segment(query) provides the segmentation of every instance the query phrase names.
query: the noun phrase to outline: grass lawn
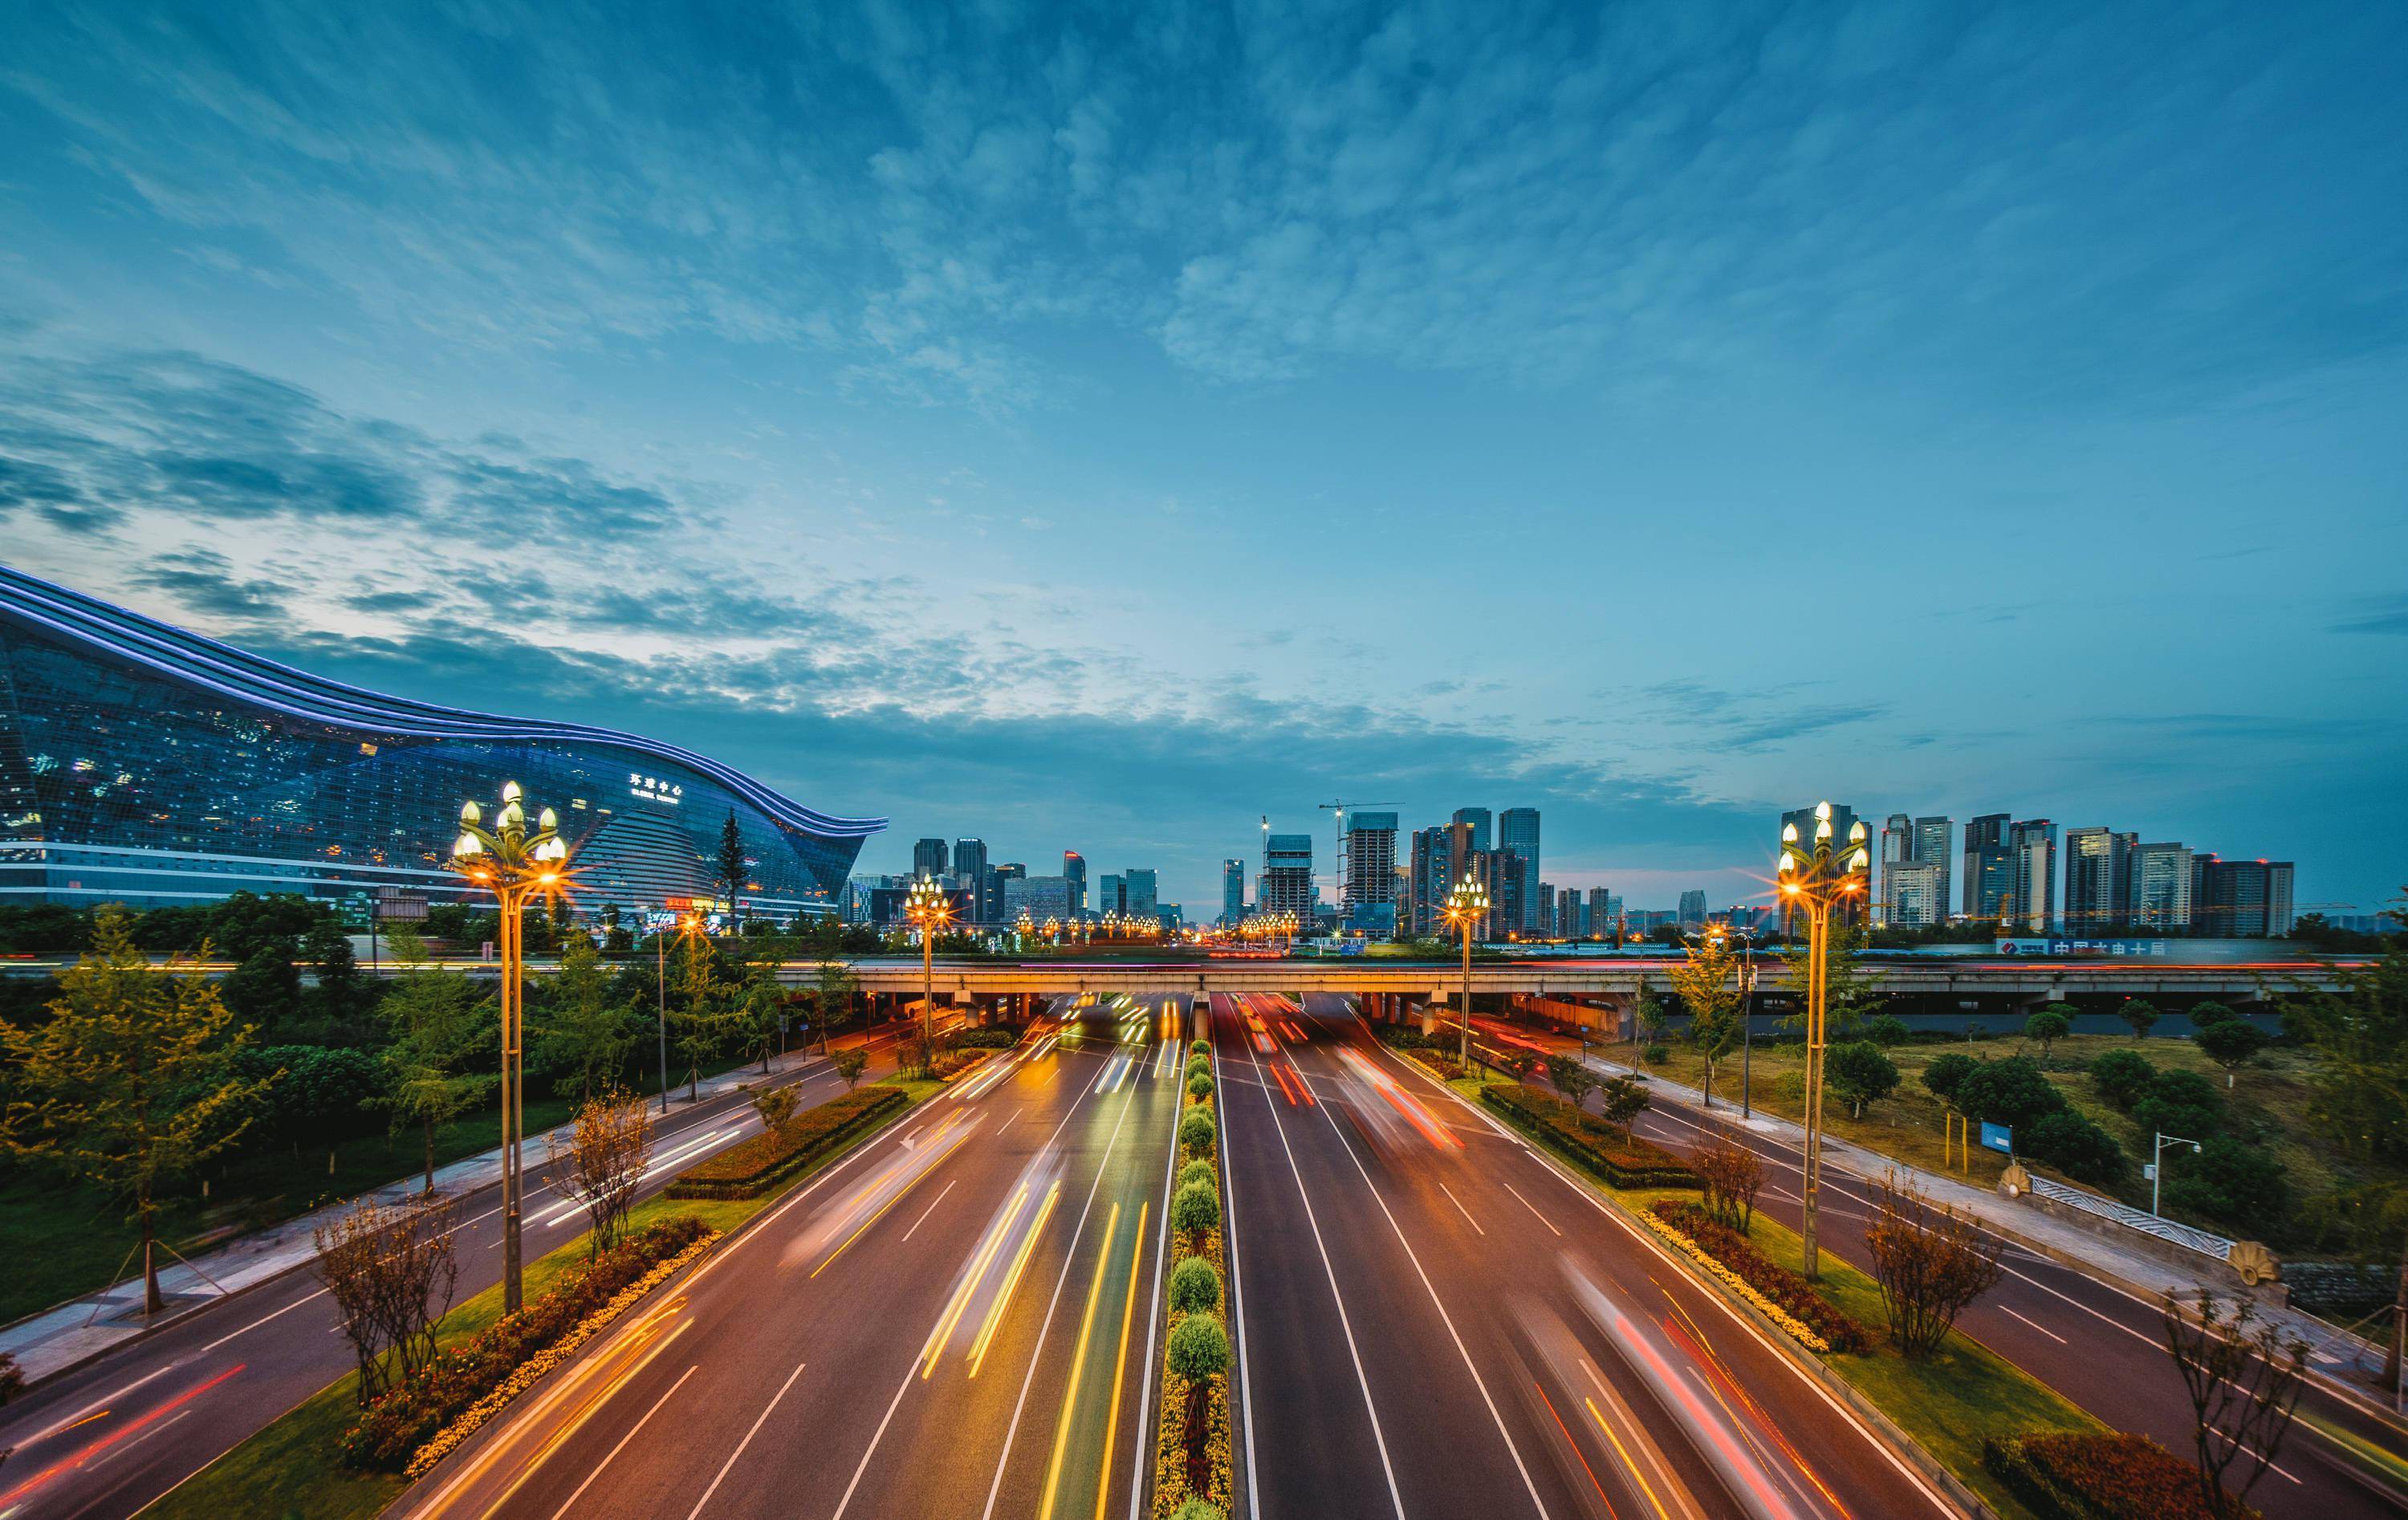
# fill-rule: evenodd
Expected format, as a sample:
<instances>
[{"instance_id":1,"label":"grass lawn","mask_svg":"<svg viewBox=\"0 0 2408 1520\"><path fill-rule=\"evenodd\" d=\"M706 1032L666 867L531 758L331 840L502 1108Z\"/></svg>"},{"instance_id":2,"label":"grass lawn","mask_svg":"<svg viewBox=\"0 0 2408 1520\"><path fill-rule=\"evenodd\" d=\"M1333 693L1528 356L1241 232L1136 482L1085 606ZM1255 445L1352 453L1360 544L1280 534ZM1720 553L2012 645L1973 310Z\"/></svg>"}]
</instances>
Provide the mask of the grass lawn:
<instances>
[{"instance_id":1,"label":"grass lawn","mask_svg":"<svg viewBox=\"0 0 2408 1520\"><path fill-rule=\"evenodd\" d=\"M1877 1343L1869 1354L1827 1355L1824 1361L2003 1517L2029 1514L1981 1465L1981 1446L1985 1436L2047 1429L2104 1430L2105 1425L2032 1376L1961 1333L1953 1333L1940 1353L1925 1363L1907 1358L1887 1345L1886 1314L1872 1279L1827 1251L1820 1290L1827 1299L1871 1331ZM1660 1198L1698 1199L1694 1191L1657 1189L1620 1190L1588 1175L1544 1137L1529 1137L1566 1161L1568 1169L1611 1200L1636 1213ZM1748 1233L1766 1255L1776 1262L1796 1263L1803 1245L1796 1233L1758 1213ZM1512 1080L1488 1074L1457 1079L1447 1084L1477 1104L1482 1086Z\"/></svg>"},{"instance_id":2,"label":"grass lawn","mask_svg":"<svg viewBox=\"0 0 2408 1520\"><path fill-rule=\"evenodd\" d=\"M347 1373L229 1452L144 1513L160 1520L208 1520L229 1514L282 1516L292 1520L365 1520L379 1513L409 1485L397 1474L358 1471L340 1463L335 1443L356 1417L356 1373ZM912 1097L907 1105L762 1197L739 1200L649 1200L630 1212L629 1228L638 1228L661 1219L690 1213L726 1234L942 1090L940 1083L896 1080ZM456 1306L438 1327L438 1344L449 1346L487 1326L501 1316L501 1290L498 1283ZM565 1270L585 1260L582 1236L527 1265L523 1290L532 1300Z\"/></svg>"}]
</instances>

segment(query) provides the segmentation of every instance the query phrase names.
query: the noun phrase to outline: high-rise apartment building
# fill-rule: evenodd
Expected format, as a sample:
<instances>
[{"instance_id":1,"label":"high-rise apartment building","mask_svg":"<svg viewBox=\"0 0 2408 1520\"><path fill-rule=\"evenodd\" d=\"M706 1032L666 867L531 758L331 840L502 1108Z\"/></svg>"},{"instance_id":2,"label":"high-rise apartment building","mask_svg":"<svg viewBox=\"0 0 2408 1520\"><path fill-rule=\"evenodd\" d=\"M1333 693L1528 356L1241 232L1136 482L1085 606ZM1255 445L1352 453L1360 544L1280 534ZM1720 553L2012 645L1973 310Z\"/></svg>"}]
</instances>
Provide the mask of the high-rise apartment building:
<instances>
[{"instance_id":1,"label":"high-rise apartment building","mask_svg":"<svg viewBox=\"0 0 2408 1520\"><path fill-rule=\"evenodd\" d=\"M1260 908L1267 913L1294 913L1300 926L1312 925L1317 898L1312 879L1312 837L1309 834L1267 834Z\"/></svg>"},{"instance_id":2,"label":"high-rise apartment building","mask_svg":"<svg viewBox=\"0 0 2408 1520\"><path fill-rule=\"evenodd\" d=\"M1412 835L1409 868L1410 934L1426 939L1442 933L1440 918L1450 890L1471 871L1474 861L1483 858L1471 846L1471 825L1459 822L1414 831Z\"/></svg>"},{"instance_id":3,"label":"high-rise apartment building","mask_svg":"<svg viewBox=\"0 0 2408 1520\"><path fill-rule=\"evenodd\" d=\"M1914 836L1912 817L1902 812L1889 815L1881 829L1877 853L1878 877L1870 885L1873 900L1881 906L1880 921L1884 924L1894 922L1890 910L1891 895L1888 883L1896 866L1914 860Z\"/></svg>"},{"instance_id":4,"label":"high-rise apartment building","mask_svg":"<svg viewBox=\"0 0 2408 1520\"><path fill-rule=\"evenodd\" d=\"M1948 917L1955 855L1952 846L1953 822L1945 816L1919 816L1914 821L1915 840L1910 858L1915 862L1932 865L1937 868L1938 896L1936 909L1938 916L1933 922L1944 921Z\"/></svg>"},{"instance_id":5,"label":"high-rise apartment building","mask_svg":"<svg viewBox=\"0 0 2408 1520\"><path fill-rule=\"evenodd\" d=\"M1242 858L1226 858L1222 864L1222 906L1220 923L1224 928L1236 926L1245 916L1245 892L1246 866Z\"/></svg>"},{"instance_id":6,"label":"high-rise apartment building","mask_svg":"<svg viewBox=\"0 0 2408 1520\"><path fill-rule=\"evenodd\" d=\"M940 879L948 874L950 853L947 841L939 838L921 838L914 844L912 873L913 878Z\"/></svg>"},{"instance_id":7,"label":"high-rise apartment building","mask_svg":"<svg viewBox=\"0 0 2408 1520\"><path fill-rule=\"evenodd\" d=\"M2289 935L2294 925L2294 864L2261 860L2225 861L2213 853L2194 856L2191 891L2193 932L2200 935L2222 938L2278 938Z\"/></svg>"},{"instance_id":8,"label":"high-rise apartment building","mask_svg":"<svg viewBox=\"0 0 2408 1520\"><path fill-rule=\"evenodd\" d=\"M2057 913L2056 863L2057 830L2052 820L2041 819L2014 822L2010 826L2008 839L2013 868L2013 898L2009 915L2032 934L2048 934L2056 927Z\"/></svg>"},{"instance_id":9,"label":"high-rise apartment building","mask_svg":"<svg viewBox=\"0 0 2408 1520\"><path fill-rule=\"evenodd\" d=\"M1967 823L1963 842L1963 911L1970 919L1995 924L2001 919L2014 884L2009 837L2011 814L2000 813L1975 816Z\"/></svg>"},{"instance_id":10,"label":"high-rise apartment building","mask_svg":"<svg viewBox=\"0 0 2408 1520\"><path fill-rule=\"evenodd\" d=\"M1535 883L1541 880L1541 814L1536 808L1519 807L1506 809L1497 819L1498 850L1514 852L1526 864L1525 882ZM1546 927L1555 914L1552 898L1540 898L1534 892L1524 892L1518 926L1529 931ZM1517 922L1508 919L1509 926Z\"/></svg>"},{"instance_id":11,"label":"high-rise apartment building","mask_svg":"<svg viewBox=\"0 0 2408 1520\"><path fill-rule=\"evenodd\" d=\"M1702 889L1692 889L1682 892L1679 901L1677 923L1683 929L1702 929L1707 920L1707 895Z\"/></svg>"},{"instance_id":12,"label":"high-rise apartment building","mask_svg":"<svg viewBox=\"0 0 2408 1520\"><path fill-rule=\"evenodd\" d=\"M982 839L956 839L952 849L952 870L958 885L969 895L971 922L977 924L989 923L997 905L990 899L987 850Z\"/></svg>"},{"instance_id":13,"label":"high-rise apartment building","mask_svg":"<svg viewBox=\"0 0 2408 1520\"><path fill-rule=\"evenodd\" d=\"M1068 911L1074 915L1083 913L1087 908L1087 866L1082 855L1076 852L1065 850L1063 856L1062 877L1068 884Z\"/></svg>"},{"instance_id":14,"label":"high-rise apartment building","mask_svg":"<svg viewBox=\"0 0 2408 1520\"><path fill-rule=\"evenodd\" d=\"M1613 913L1612 893L1602 886L1589 889L1584 912L1585 934L1591 938L1603 938L1612 933Z\"/></svg>"},{"instance_id":15,"label":"high-rise apartment building","mask_svg":"<svg viewBox=\"0 0 2408 1520\"><path fill-rule=\"evenodd\" d=\"M1490 850L1491 810L1484 808L1458 809L1453 815L1453 823L1469 825L1471 830L1469 849L1484 853Z\"/></svg>"},{"instance_id":16,"label":"high-rise apartment building","mask_svg":"<svg viewBox=\"0 0 2408 1520\"><path fill-rule=\"evenodd\" d=\"M2139 837L2100 826L2067 829L2064 839L2064 878L2063 925L2068 935L2096 935L2122 929L2131 918L2131 852Z\"/></svg>"},{"instance_id":17,"label":"high-rise apartment building","mask_svg":"<svg viewBox=\"0 0 2408 1520\"><path fill-rule=\"evenodd\" d=\"M1558 939L1578 939L1582 934L1580 895L1576 889L1566 887L1556 893L1554 917L1554 932Z\"/></svg>"},{"instance_id":18,"label":"high-rise apartment building","mask_svg":"<svg viewBox=\"0 0 2408 1520\"><path fill-rule=\"evenodd\" d=\"M2193 926L2192 897L2193 853L2178 841L2134 844L2128 854L2129 902L2128 918L2133 929L2186 932Z\"/></svg>"},{"instance_id":19,"label":"high-rise apartment building","mask_svg":"<svg viewBox=\"0 0 2408 1520\"><path fill-rule=\"evenodd\" d=\"M1363 911L1390 904L1397 860L1398 814L1391 812L1356 812L1350 816L1344 844L1341 906L1351 919Z\"/></svg>"},{"instance_id":20,"label":"high-rise apartment building","mask_svg":"<svg viewBox=\"0 0 2408 1520\"><path fill-rule=\"evenodd\" d=\"M1885 921L1889 926L1902 928L1926 927L1945 922L1947 913L1947 869L1944 862L1904 860L1892 865L1883 883Z\"/></svg>"}]
</instances>

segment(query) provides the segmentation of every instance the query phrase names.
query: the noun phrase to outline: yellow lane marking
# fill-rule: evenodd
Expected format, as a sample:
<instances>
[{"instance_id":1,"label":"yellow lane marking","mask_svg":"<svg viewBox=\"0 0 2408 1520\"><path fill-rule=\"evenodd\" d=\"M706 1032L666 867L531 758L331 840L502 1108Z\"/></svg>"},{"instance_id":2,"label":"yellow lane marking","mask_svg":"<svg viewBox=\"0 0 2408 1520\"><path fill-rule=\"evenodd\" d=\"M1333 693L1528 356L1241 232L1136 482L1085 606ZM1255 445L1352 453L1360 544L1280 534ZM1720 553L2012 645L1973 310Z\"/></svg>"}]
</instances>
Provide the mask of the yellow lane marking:
<instances>
[{"instance_id":1,"label":"yellow lane marking","mask_svg":"<svg viewBox=\"0 0 2408 1520\"><path fill-rule=\"evenodd\" d=\"M1084 1363L1116 1233L1120 1205L1116 1200L1111 1206L1089 1296L1083 1312L1045 1484L1037 1514L1051 1518L1082 1377Z\"/></svg>"},{"instance_id":2,"label":"yellow lane marking","mask_svg":"<svg viewBox=\"0 0 2408 1520\"><path fill-rule=\"evenodd\" d=\"M973 1267L933 1331L925 1354L925 1362L921 1376L924 1382L933 1372L944 1344L962 1314L1029 1196L1025 1183L1014 1196L1002 1221L992 1229L974 1260Z\"/></svg>"},{"instance_id":3,"label":"yellow lane marking","mask_svg":"<svg viewBox=\"0 0 2408 1520\"><path fill-rule=\"evenodd\" d=\"M1135 1298L1140 1279L1145 1237L1145 1224L1151 1200L1141 1200L1134 1234L1128 1288L1125 1300L1124 1312L1098 1481L1096 1520L1103 1520L1108 1502L1118 1417L1120 1412Z\"/></svg>"},{"instance_id":4,"label":"yellow lane marking","mask_svg":"<svg viewBox=\"0 0 2408 1520\"><path fill-rule=\"evenodd\" d=\"M1059 1200L1061 1186L1058 1179L1051 1187L1022 1244L974 1342L969 1357L968 1375L974 1378L980 1369L985 1354L992 1342L1042 1230Z\"/></svg>"}]
</instances>

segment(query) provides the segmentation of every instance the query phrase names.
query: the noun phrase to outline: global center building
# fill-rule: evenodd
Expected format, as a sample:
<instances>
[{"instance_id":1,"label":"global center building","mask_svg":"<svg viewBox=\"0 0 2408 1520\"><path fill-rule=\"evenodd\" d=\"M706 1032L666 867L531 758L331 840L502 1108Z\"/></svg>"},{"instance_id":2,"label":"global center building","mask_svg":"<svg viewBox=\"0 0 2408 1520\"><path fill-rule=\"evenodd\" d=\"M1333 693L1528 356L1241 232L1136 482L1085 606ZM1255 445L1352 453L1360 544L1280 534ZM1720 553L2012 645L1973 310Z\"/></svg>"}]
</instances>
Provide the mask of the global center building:
<instances>
[{"instance_id":1,"label":"global center building","mask_svg":"<svg viewBox=\"0 0 2408 1520\"><path fill-rule=\"evenodd\" d=\"M821 813L723 764L674 744L586 724L491 715L385 695L311 675L0 566L0 904L120 902L139 908L208 902L238 892L295 894L357 910L381 902L393 917L420 916L425 904L480 896L444 868L461 802L494 799L505 781L517 780L533 802L555 808L580 869L577 909L665 910L718 899L720 843L726 819L736 819L747 863L737 903L744 913L783 921L835 913L860 845L886 821Z\"/></svg>"}]
</instances>

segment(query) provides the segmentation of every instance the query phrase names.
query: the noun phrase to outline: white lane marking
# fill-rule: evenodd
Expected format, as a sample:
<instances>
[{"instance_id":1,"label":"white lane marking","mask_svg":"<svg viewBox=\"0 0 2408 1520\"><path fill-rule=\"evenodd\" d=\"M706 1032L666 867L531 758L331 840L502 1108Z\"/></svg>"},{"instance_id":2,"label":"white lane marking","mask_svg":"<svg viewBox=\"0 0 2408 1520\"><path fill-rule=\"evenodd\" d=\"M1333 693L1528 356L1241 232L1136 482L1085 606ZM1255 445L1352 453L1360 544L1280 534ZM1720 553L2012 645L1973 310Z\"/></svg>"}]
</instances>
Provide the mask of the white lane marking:
<instances>
[{"instance_id":1,"label":"white lane marking","mask_svg":"<svg viewBox=\"0 0 2408 1520\"><path fill-rule=\"evenodd\" d=\"M996 1131L997 1140L1022 1114L1027 1106L1024 1104L1014 1110L1012 1113Z\"/></svg>"},{"instance_id":2,"label":"white lane marking","mask_svg":"<svg viewBox=\"0 0 2408 1520\"><path fill-rule=\"evenodd\" d=\"M171 1362L108 1394L91 1401L77 1411L17 1442L19 1450L28 1448L100 1412L104 1412L125 1396L173 1370L181 1362ZM214 1347L204 1347L204 1352Z\"/></svg>"},{"instance_id":3,"label":"white lane marking","mask_svg":"<svg viewBox=\"0 0 2408 1520\"><path fill-rule=\"evenodd\" d=\"M900 1243L906 1243L935 1209L953 1189L959 1179L957 1177L950 1180L905 1234Z\"/></svg>"},{"instance_id":4,"label":"white lane marking","mask_svg":"<svg viewBox=\"0 0 2408 1520\"><path fill-rule=\"evenodd\" d=\"M698 1369L698 1363L690 1366L623 1436L595 1467L553 1515L552 1520L564 1520L585 1491L637 1434Z\"/></svg>"},{"instance_id":5,"label":"white lane marking","mask_svg":"<svg viewBox=\"0 0 2408 1520\"><path fill-rule=\"evenodd\" d=\"M806 1364L799 1362L768 1402L689 1513L686 1520L696 1520L705 1506L779 1403L798 1378Z\"/></svg>"},{"instance_id":6,"label":"white lane marking","mask_svg":"<svg viewBox=\"0 0 2408 1520\"><path fill-rule=\"evenodd\" d=\"M1268 1081L1262 1081L1263 1098L1291 1169L1332 1294L1371 1426L1395 1514L1404 1520L1404 1511L1368 1379L1352 1329L1340 1284L1314 1212L1276 1106L1270 1102ZM1246 1050L1261 1079L1261 1063L1249 1041ZM1249 1493L1254 1492L1250 1453Z\"/></svg>"},{"instance_id":7,"label":"white lane marking","mask_svg":"<svg viewBox=\"0 0 2408 1520\"><path fill-rule=\"evenodd\" d=\"M88 1473L98 1470L149 1441L192 1413L192 1410L188 1407L112 1452L82 1467L81 1471Z\"/></svg>"},{"instance_id":8,"label":"white lane marking","mask_svg":"<svg viewBox=\"0 0 2408 1520\"><path fill-rule=\"evenodd\" d=\"M1503 1183L1500 1178L1500 1184L1528 1210L1558 1238L1562 1238L1563 1232L1527 1199L1508 1183Z\"/></svg>"},{"instance_id":9,"label":"white lane marking","mask_svg":"<svg viewBox=\"0 0 2408 1520\"><path fill-rule=\"evenodd\" d=\"M2002 1312L2061 1345L2068 1343L2066 1338L2058 1335L2013 1309L2000 1304Z\"/></svg>"},{"instance_id":10,"label":"white lane marking","mask_svg":"<svg viewBox=\"0 0 2408 1520\"><path fill-rule=\"evenodd\" d=\"M1441 1181L1439 1185L1467 1222L1481 1235L1484 1238L1485 1231L1469 1212L1447 1184Z\"/></svg>"}]
</instances>

